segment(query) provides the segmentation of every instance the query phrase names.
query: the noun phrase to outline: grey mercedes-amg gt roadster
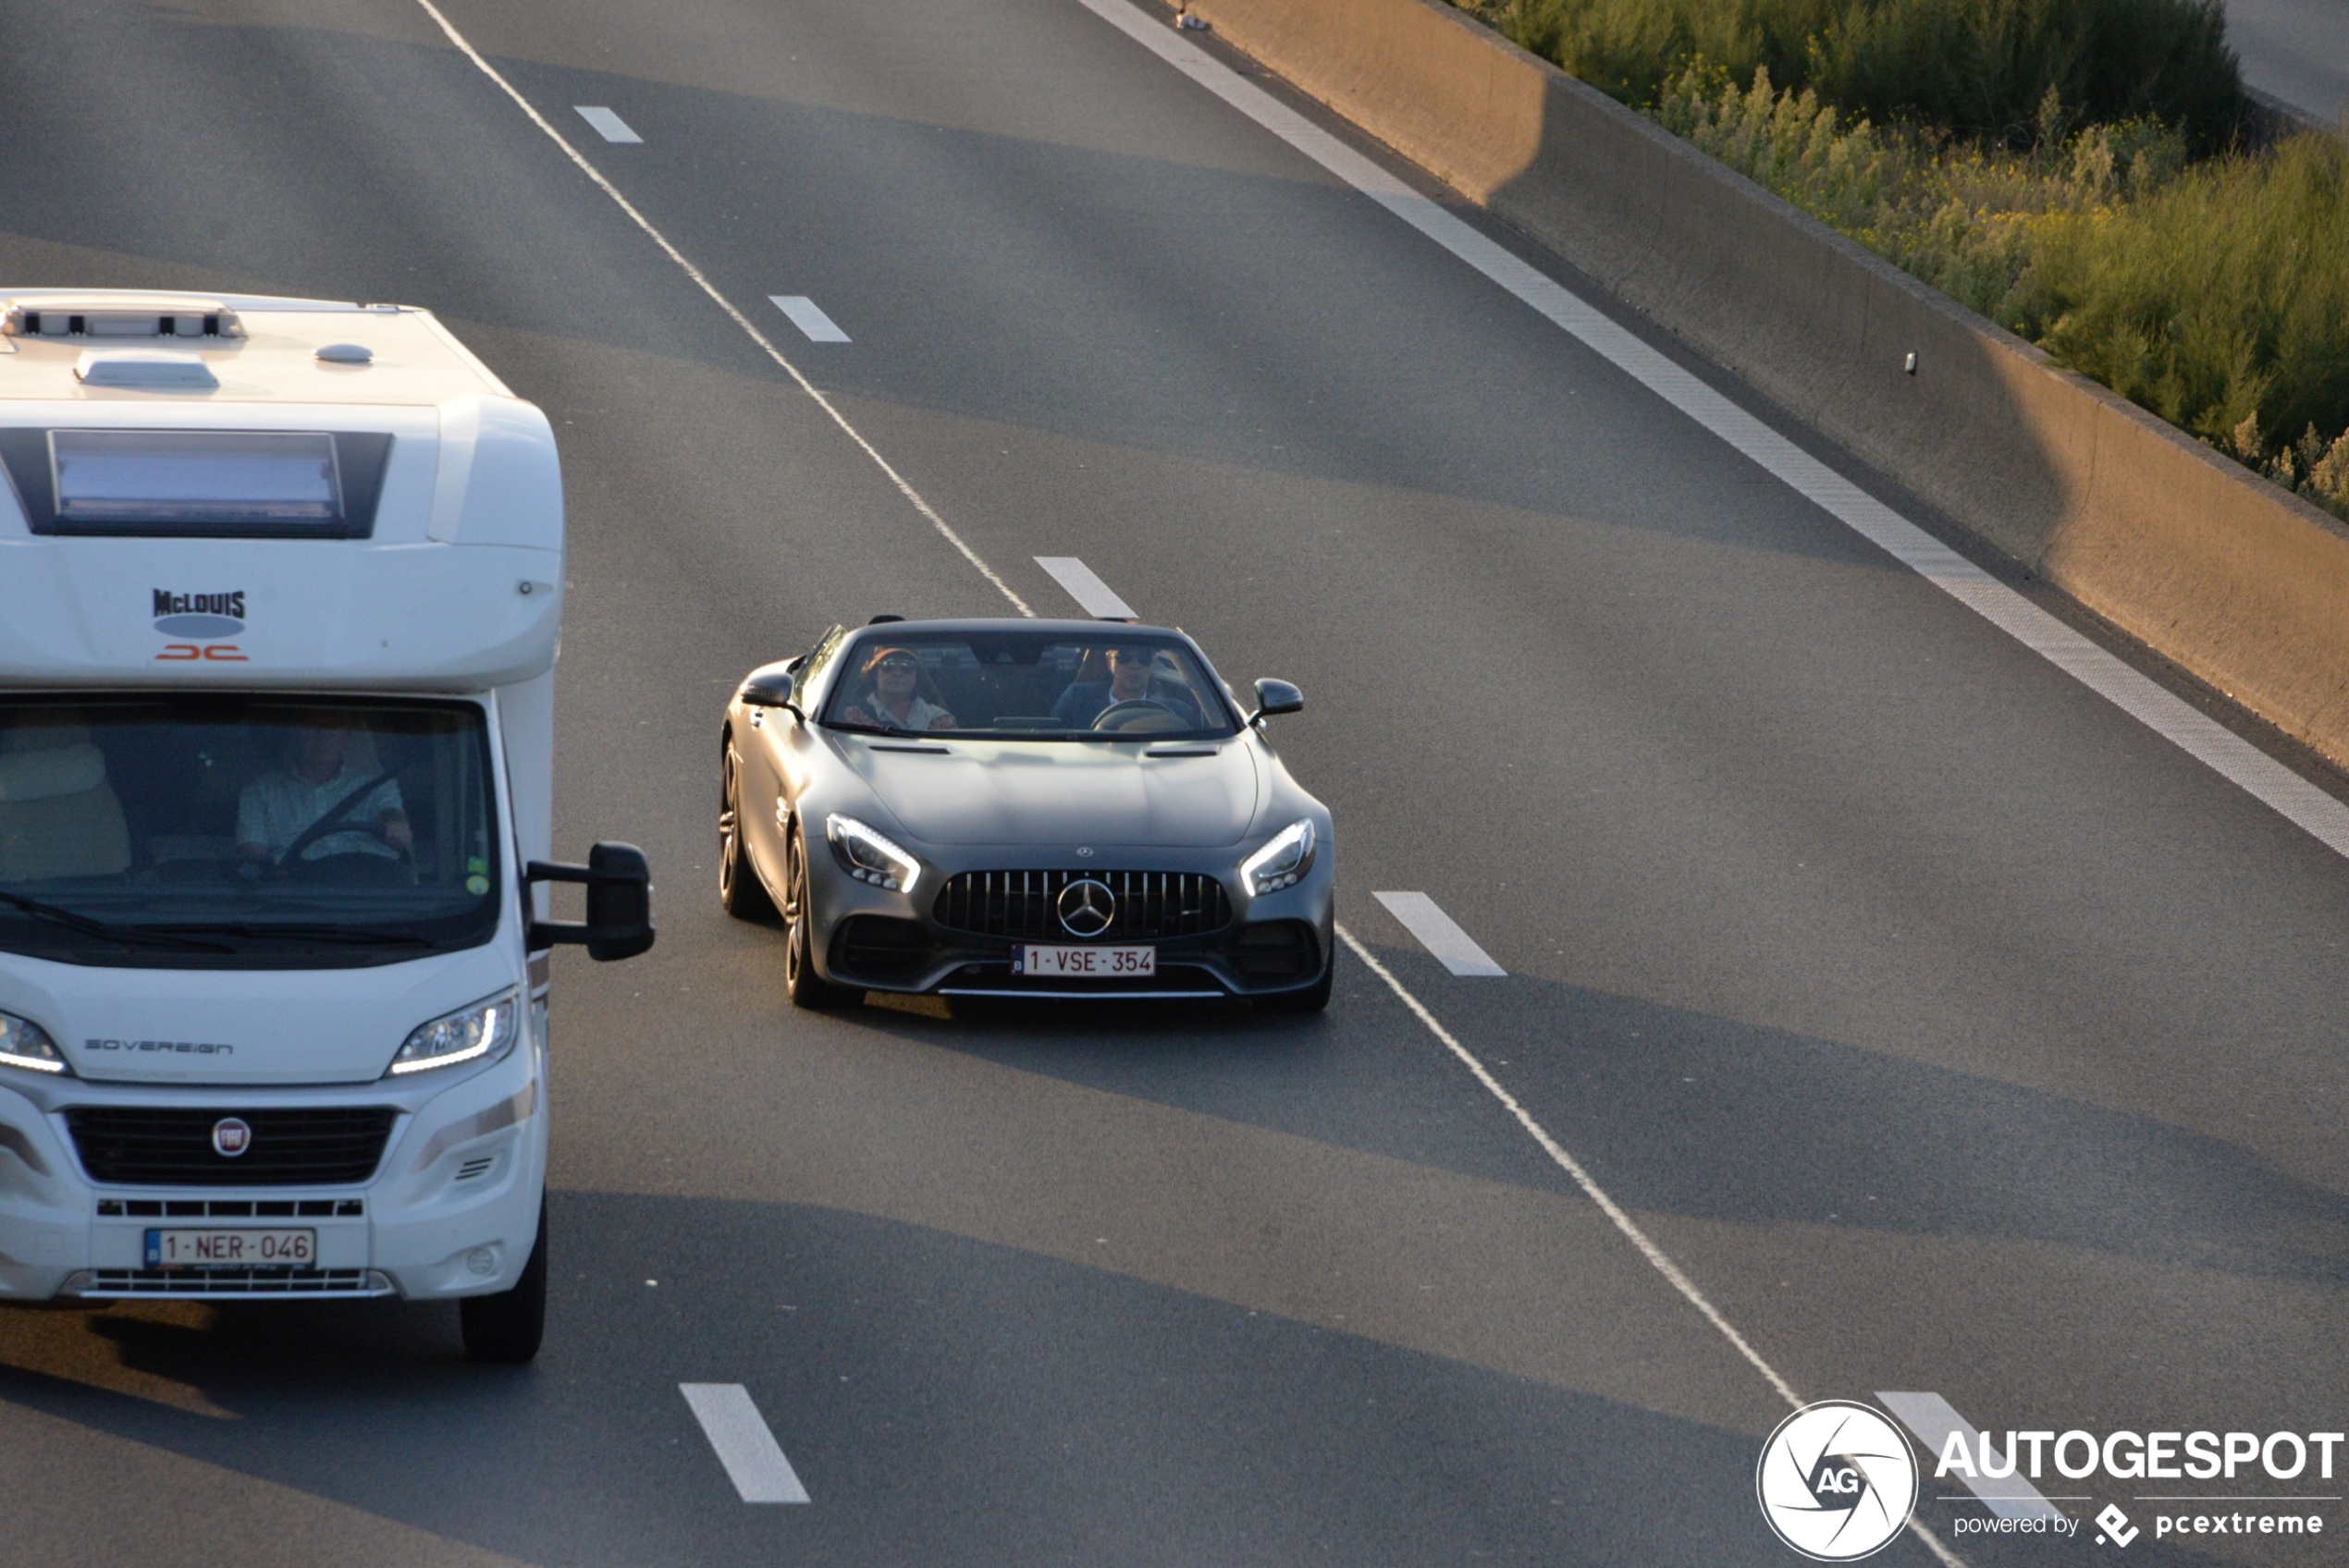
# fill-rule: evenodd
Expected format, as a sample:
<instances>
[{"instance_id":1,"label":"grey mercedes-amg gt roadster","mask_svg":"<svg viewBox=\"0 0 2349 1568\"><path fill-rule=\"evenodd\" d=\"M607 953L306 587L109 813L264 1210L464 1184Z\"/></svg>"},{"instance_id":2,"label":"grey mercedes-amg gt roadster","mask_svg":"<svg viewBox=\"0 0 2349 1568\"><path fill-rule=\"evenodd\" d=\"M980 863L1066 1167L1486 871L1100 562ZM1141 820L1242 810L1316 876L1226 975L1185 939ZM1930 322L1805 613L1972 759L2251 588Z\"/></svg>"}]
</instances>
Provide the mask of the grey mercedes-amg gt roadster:
<instances>
[{"instance_id":1,"label":"grey mercedes-amg gt roadster","mask_svg":"<svg viewBox=\"0 0 2349 1568\"><path fill-rule=\"evenodd\" d=\"M806 1008L842 1005L873 991L1001 998L1244 998L1274 1010L1320 1011L1332 995L1334 849L1329 811L1293 780L1263 730L1265 717L1300 711L1303 694L1284 681L1256 681L1254 709L1244 710L1191 639L1180 631L1116 622L989 619L918 621L884 618L855 631L833 627L807 655L752 671L729 703L723 724L719 892L728 913L750 920L779 913L789 932L783 970L790 998Z\"/></svg>"}]
</instances>

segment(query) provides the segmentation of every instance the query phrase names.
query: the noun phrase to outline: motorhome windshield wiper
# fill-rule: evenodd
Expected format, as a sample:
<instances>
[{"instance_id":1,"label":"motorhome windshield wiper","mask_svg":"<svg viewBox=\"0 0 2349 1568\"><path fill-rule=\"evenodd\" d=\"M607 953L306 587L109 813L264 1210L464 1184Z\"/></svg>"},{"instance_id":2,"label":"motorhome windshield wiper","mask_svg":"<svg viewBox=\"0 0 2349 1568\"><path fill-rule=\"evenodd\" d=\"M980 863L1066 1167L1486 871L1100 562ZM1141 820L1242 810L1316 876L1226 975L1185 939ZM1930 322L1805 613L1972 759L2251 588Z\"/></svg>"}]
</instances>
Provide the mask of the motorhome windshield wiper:
<instances>
[{"instance_id":1,"label":"motorhome windshield wiper","mask_svg":"<svg viewBox=\"0 0 2349 1568\"><path fill-rule=\"evenodd\" d=\"M209 952L233 952L228 945L154 928L118 925L51 903L0 889L0 901L24 913L96 938L136 946L168 947Z\"/></svg>"}]
</instances>

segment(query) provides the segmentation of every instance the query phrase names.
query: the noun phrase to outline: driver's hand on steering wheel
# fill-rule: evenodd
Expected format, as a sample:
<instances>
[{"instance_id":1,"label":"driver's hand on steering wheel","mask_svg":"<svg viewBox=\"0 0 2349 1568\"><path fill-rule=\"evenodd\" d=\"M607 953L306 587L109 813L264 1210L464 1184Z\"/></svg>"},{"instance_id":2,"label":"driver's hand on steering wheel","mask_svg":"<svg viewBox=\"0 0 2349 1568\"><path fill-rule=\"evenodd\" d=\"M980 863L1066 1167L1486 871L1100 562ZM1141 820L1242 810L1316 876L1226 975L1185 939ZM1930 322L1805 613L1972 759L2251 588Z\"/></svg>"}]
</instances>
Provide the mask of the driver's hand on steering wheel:
<instances>
[{"instance_id":1,"label":"driver's hand on steering wheel","mask_svg":"<svg viewBox=\"0 0 2349 1568\"><path fill-rule=\"evenodd\" d=\"M396 851L407 851L412 846L413 837L412 824L402 812L386 812L381 821L381 836L387 846Z\"/></svg>"}]
</instances>

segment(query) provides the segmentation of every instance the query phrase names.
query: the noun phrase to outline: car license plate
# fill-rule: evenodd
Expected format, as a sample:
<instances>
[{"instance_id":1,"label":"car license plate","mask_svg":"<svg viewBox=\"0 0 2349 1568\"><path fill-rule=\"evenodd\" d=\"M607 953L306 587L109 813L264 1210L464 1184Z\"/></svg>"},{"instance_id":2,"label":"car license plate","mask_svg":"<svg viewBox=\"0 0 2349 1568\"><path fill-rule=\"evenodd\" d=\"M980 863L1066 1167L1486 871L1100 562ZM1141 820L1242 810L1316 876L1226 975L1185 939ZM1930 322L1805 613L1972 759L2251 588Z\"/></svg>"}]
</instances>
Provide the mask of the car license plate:
<instances>
[{"instance_id":1,"label":"car license plate","mask_svg":"<svg viewBox=\"0 0 2349 1568\"><path fill-rule=\"evenodd\" d=\"M1147 946L1114 947L1019 945L1013 949L1012 972L1032 977L1153 977L1155 974L1155 948Z\"/></svg>"},{"instance_id":2,"label":"car license plate","mask_svg":"<svg viewBox=\"0 0 2349 1568\"><path fill-rule=\"evenodd\" d=\"M314 1229L150 1229L145 1231L145 1263L148 1268L232 1268L314 1267L317 1256Z\"/></svg>"}]
</instances>

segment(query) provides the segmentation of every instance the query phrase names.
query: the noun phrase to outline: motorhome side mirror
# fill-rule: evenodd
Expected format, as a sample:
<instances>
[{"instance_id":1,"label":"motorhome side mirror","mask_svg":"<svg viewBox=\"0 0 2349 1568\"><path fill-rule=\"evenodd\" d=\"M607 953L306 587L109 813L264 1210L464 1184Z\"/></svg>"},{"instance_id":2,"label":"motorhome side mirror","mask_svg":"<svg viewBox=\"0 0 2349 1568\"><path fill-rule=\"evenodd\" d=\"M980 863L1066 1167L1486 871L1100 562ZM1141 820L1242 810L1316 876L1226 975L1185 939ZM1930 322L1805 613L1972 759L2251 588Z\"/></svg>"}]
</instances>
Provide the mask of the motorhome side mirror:
<instances>
[{"instance_id":1,"label":"motorhome side mirror","mask_svg":"<svg viewBox=\"0 0 2349 1568\"><path fill-rule=\"evenodd\" d=\"M601 841L592 847L586 866L531 861L525 868L526 882L559 881L585 884L587 920L584 923L531 921L528 944L533 950L557 943L584 945L592 960L609 962L639 955L653 947L656 934L651 921L649 867L644 852L633 845Z\"/></svg>"},{"instance_id":2,"label":"motorhome side mirror","mask_svg":"<svg viewBox=\"0 0 2349 1568\"><path fill-rule=\"evenodd\" d=\"M1300 689L1292 683L1273 679L1260 679L1253 685L1258 706L1248 721L1252 725L1262 717L1300 712L1304 706L1304 697Z\"/></svg>"}]
</instances>

